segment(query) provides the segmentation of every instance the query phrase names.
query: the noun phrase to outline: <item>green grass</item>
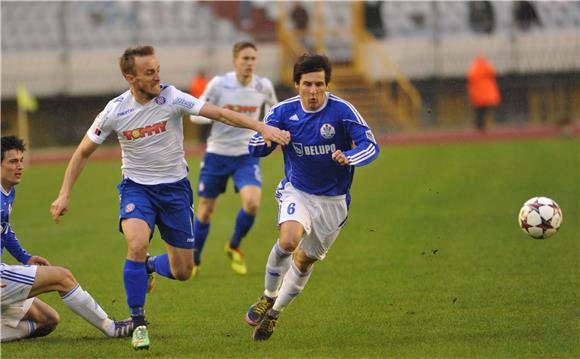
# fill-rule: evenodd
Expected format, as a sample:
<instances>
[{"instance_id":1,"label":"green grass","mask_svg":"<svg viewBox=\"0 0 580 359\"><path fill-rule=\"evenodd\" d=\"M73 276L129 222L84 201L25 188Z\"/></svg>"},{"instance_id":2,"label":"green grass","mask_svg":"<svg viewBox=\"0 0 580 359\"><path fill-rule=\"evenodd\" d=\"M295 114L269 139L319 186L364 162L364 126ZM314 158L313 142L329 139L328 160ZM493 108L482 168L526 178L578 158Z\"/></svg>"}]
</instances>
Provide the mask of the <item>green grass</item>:
<instances>
[{"instance_id":1,"label":"green grass","mask_svg":"<svg viewBox=\"0 0 580 359\"><path fill-rule=\"evenodd\" d=\"M277 207L271 194L282 173L282 158L278 153L263 161L264 193L261 210L255 225L243 245L249 261L249 274L244 277L234 275L222 251L232 228L240 200L229 190L220 200L204 254L200 277L183 283L160 279L157 290L146 298L152 348L147 352L132 352L128 339L110 340L68 310L54 292L40 297L61 312L62 323L49 337L2 345L2 356L7 358L238 357L273 357L482 358L556 358L579 357L579 188L579 140L549 140L450 145L383 147L380 158L370 166L356 170L350 220L324 262L318 263L304 292L283 314L273 338L264 344L250 341L251 332L242 319L246 308L262 293L264 263L277 235L275 225ZM52 223L47 211L59 188L65 165L37 166L29 169L19 189L11 221L25 248L71 270L84 288L90 292L111 316L127 317L121 273L127 246L117 230L118 200L115 186L120 176L119 161L90 163L74 189L70 211L59 226ZM520 204L537 194L554 198L563 209L564 222L558 235L541 242L526 236L516 225ZM199 158L190 158L192 184L196 186ZM152 253L162 252L163 244L157 233L152 242Z\"/></svg>"}]
</instances>

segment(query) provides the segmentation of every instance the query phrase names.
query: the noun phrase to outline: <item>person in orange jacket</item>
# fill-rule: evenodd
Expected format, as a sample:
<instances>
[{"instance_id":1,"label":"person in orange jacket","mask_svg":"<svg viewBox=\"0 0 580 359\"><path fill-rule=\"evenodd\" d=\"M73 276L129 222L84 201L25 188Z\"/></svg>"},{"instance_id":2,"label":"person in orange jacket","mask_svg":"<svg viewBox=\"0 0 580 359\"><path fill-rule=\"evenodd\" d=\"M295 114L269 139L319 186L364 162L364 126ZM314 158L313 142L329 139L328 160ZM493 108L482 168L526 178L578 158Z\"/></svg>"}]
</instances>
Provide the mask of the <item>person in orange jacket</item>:
<instances>
[{"instance_id":1,"label":"person in orange jacket","mask_svg":"<svg viewBox=\"0 0 580 359\"><path fill-rule=\"evenodd\" d=\"M489 109L495 108L501 103L501 97L497 83L495 69L484 56L480 55L475 58L468 71L468 91L471 103L475 110L475 124L478 130L485 131L485 118Z\"/></svg>"},{"instance_id":2,"label":"person in orange jacket","mask_svg":"<svg viewBox=\"0 0 580 359\"><path fill-rule=\"evenodd\" d=\"M200 70L196 75L192 77L190 85L190 94L198 99L204 91L209 81L209 79L206 75L204 70Z\"/></svg>"}]
</instances>

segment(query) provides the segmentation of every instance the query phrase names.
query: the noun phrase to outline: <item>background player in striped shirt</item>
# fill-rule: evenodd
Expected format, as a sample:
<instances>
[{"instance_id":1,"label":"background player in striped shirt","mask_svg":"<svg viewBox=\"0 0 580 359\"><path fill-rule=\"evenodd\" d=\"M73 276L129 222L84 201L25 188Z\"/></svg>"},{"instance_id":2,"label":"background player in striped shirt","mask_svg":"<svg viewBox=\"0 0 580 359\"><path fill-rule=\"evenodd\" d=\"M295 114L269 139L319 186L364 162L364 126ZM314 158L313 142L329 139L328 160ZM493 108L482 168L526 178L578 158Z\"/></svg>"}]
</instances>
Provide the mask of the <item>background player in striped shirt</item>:
<instances>
[{"instance_id":1,"label":"background player in striped shirt","mask_svg":"<svg viewBox=\"0 0 580 359\"><path fill-rule=\"evenodd\" d=\"M326 57L318 55L302 55L295 65L293 77L298 95L275 105L265 118L265 123L290 132L292 140L290 144L283 147L285 178L280 182L275 195L279 203L278 223L279 227L279 237L271 251L266 265L265 290L259 300L248 309L245 318L246 322L254 327L253 340L266 340L272 335L280 313L301 293L309 279L315 262L324 258L346 222L350 200L349 192L356 167L366 165L378 157L379 149L371 130L353 105L326 91L331 77L331 66ZM269 147L257 133L249 143L250 154L257 156L268 156L276 146Z\"/></svg>"},{"instance_id":2,"label":"background player in striped shirt","mask_svg":"<svg viewBox=\"0 0 580 359\"><path fill-rule=\"evenodd\" d=\"M22 179L25 147L23 141L13 136L1 137L1 182L2 186L1 219L1 253L6 248L11 255L24 265L0 264L1 298L1 309L0 314L1 328L0 333L2 342L48 335L55 329L60 320L59 314L51 307L35 296L50 292L58 292L66 305L74 312L110 337L130 336L133 326L132 320L112 321L88 292L84 291L68 269L56 266L51 266L48 260L39 256L33 256L23 249L10 225L9 217L15 200L16 187Z\"/></svg>"},{"instance_id":3,"label":"background player in striped shirt","mask_svg":"<svg viewBox=\"0 0 580 359\"><path fill-rule=\"evenodd\" d=\"M67 167L59 195L51 206L51 214L56 222L67 212L72 188L89 158L110 133L115 132L122 150L122 180L118 187L120 198L120 215L119 228L128 243L128 252L123 271L125 290L135 327L132 343L133 349L149 349L150 343L145 317L145 298L148 287L148 273L154 272L169 279L186 280L191 277L193 266L193 198L183 146L183 126L182 119L184 115L199 115L234 126L243 127L262 133L267 140L285 144L289 142L289 133L253 120L239 113L207 103L160 81L160 64L151 45L126 49L119 62L122 74L130 87L126 92L110 101L97 117L74 153ZM166 245L167 253L149 258L147 252L156 225Z\"/></svg>"},{"instance_id":4,"label":"background player in striped shirt","mask_svg":"<svg viewBox=\"0 0 580 359\"><path fill-rule=\"evenodd\" d=\"M261 201L261 177L259 163L259 158L249 155L248 142L255 132L248 129L236 128L214 121L207 143L206 153L201 164L198 191L199 201L195 220L194 271L195 275L201 262L201 254L210 229L210 222L216 206L218 196L225 192L229 177L233 179L235 191L240 193L241 207L236 218L233 234L230 241L225 245L225 251L231 261L232 270L242 275L247 273L244 254L240 248L240 243L252 227ZM258 122L262 105L266 114L277 101L272 81L254 74L257 57L257 47L253 42L242 41L233 45L233 61L235 70L213 78L209 83L200 99L224 108L245 114ZM195 115L191 121L198 123L210 123L207 119Z\"/></svg>"}]
</instances>

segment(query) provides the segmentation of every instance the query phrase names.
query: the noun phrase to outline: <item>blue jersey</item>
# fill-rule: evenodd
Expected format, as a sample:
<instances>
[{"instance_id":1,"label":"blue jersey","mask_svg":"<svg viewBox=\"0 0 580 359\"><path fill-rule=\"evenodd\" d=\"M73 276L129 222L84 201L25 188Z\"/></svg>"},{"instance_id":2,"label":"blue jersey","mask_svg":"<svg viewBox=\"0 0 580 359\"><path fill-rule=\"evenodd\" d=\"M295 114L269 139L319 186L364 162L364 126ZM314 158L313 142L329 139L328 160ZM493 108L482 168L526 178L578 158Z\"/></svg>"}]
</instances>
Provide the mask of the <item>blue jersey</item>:
<instances>
[{"instance_id":1,"label":"blue jersey","mask_svg":"<svg viewBox=\"0 0 580 359\"><path fill-rule=\"evenodd\" d=\"M302 106L299 95L280 103L272 108L265 118L265 123L283 130L289 131L291 135L291 143L283 148L285 171L285 181L291 182L294 187L304 192L316 195L335 196L347 194L351 186L355 167L366 165L378 157L379 149L371 130L352 104L334 95L326 93L326 101L318 111L306 111ZM260 157L266 156L272 152L276 146L274 142L270 148L266 147L264 140L260 134L255 134L250 141L249 149L252 155ZM332 159L332 152L340 149L347 157L350 165L342 166Z\"/></svg>"},{"instance_id":2,"label":"blue jersey","mask_svg":"<svg viewBox=\"0 0 580 359\"><path fill-rule=\"evenodd\" d=\"M1 212L1 242L0 255L2 255L4 247L6 247L10 254L21 263L26 264L31 257L31 256L27 251L23 249L10 226L9 219L10 214L15 197L15 188L13 187L9 193L5 193L4 189L2 189Z\"/></svg>"}]
</instances>

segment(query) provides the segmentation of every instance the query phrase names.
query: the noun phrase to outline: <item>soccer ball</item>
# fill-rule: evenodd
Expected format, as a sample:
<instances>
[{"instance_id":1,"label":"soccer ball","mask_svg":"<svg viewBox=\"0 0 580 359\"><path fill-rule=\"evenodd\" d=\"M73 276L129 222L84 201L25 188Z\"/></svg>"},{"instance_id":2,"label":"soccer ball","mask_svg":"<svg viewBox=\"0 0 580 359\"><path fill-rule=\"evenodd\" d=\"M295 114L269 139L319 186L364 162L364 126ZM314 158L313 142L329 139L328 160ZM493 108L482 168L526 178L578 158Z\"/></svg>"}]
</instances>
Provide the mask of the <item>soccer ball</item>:
<instances>
[{"instance_id":1,"label":"soccer ball","mask_svg":"<svg viewBox=\"0 0 580 359\"><path fill-rule=\"evenodd\" d=\"M563 219L562 211L557 203L551 199L546 197L534 197L525 202L519 213L519 225L524 232L536 239L545 239L553 235L558 231Z\"/></svg>"}]
</instances>

